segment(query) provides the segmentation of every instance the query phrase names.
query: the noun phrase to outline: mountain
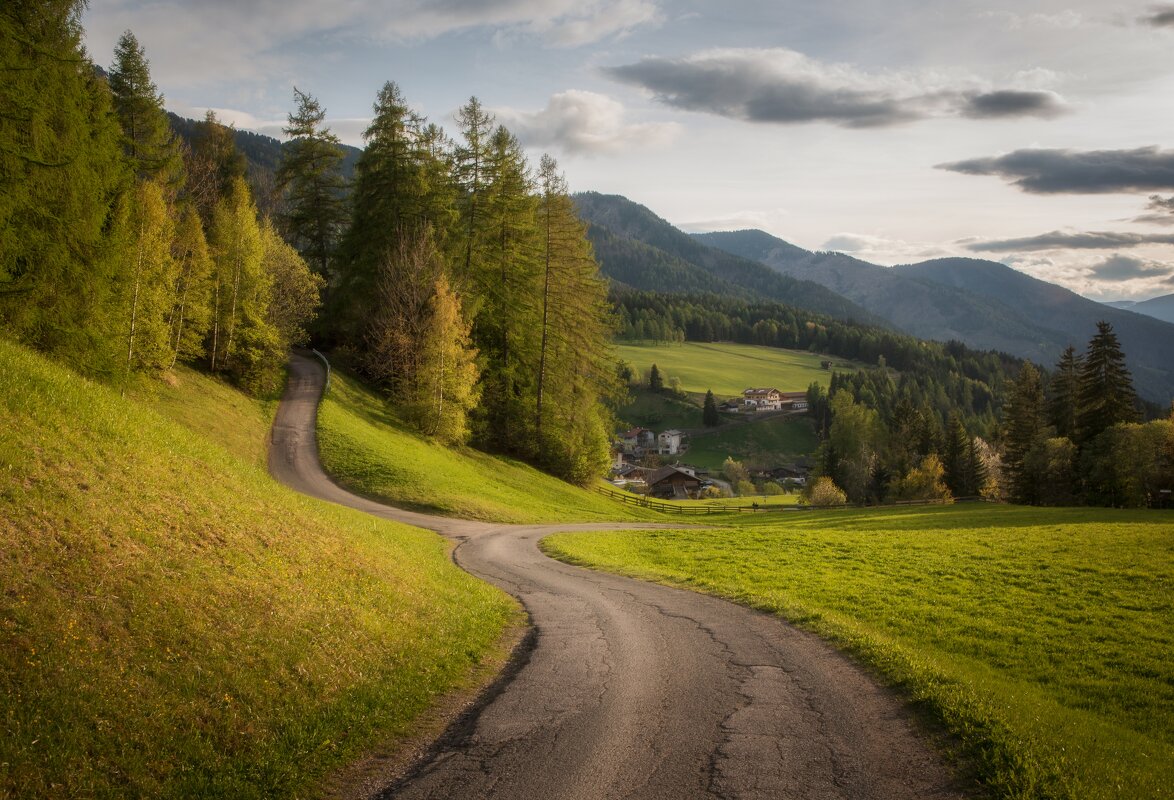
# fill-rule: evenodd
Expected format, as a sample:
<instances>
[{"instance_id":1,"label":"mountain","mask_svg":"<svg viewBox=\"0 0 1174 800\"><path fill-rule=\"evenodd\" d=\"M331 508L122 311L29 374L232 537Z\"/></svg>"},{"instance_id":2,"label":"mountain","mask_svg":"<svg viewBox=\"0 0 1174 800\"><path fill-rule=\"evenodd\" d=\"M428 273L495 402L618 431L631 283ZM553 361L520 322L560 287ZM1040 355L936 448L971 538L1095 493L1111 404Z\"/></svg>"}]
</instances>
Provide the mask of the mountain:
<instances>
[{"instance_id":1,"label":"mountain","mask_svg":"<svg viewBox=\"0 0 1174 800\"><path fill-rule=\"evenodd\" d=\"M246 157L249 174L263 173L275 173L281 161L282 142L275 138L250 131L232 128L236 149ZM173 130L189 145L193 143L199 131L200 121L193 120L168 112L169 121ZM341 170L344 178L349 182L353 174L355 165L362 149L347 145L339 145L344 154Z\"/></svg>"},{"instance_id":2,"label":"mountain","mask_svg":"<svg viewBox=\"0 0 1174 800\"><path fill-rule=\"evenodd\" d=\"M589 226L588 231L603 273L614 281L640 289L662 292L709 292L746 299L765 298L841 319L888 327L887 323L844 297L816 283L780 274L763 264L710 247L681 231L643 206L620 196L590 192L574 195L579 215Z\"/></svg>"},{"instance_id":3,"label":"mountain","mask_svg":"<svg viewBox=\"0 0 1174 800\"><path fill-rule=\"evenodd\" d=\"M1106 305L1127 309L1136 313L1143 314L1170 323L1174 323L1174 294L1169 294L1144 301L1122 301L1118 303L1107 303Z\"/></svg>"},{"instance_id":4,"label":"mountain","mask_svg":"<svg viewBox=\"0 0 1174 800\"><path fill-rule=\"evenodd\" d=\"M1097 320L1110 321L1122 342L1139 394L1164 406L1174 394L1174 325L1131 311L1117 309L1086 299L1066 289L1035 279L997 262L965 258L938 259L889 269L838 253L811 253L760 231L699 234L698 241L760 262L793 277L814 281L840 293L904 331L918 337L939 340L957 339L974 348L1001 350L1051 366L1069 343L1081 349L1094 333Z\"/></svg>"}]
</instances>

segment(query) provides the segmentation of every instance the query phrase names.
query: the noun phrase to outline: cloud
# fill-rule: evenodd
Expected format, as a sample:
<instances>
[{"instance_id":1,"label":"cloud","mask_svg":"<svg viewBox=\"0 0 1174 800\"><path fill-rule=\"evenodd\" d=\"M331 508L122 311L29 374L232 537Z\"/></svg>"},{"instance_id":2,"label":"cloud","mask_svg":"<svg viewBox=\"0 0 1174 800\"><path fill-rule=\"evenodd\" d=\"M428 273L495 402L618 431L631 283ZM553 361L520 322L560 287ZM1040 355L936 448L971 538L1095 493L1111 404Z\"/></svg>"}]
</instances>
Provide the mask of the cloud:
<instances>
[{"instance_id":1,"label":"cloud","mask_svg":"<svg viewBox=\"0 0 1174 800\"><path fill-rule=\"evenodd\" d=\"M717 49L681 58L646 57L635 63L603 69L612 79L650 91L658 101L680 109L704 112L752 122L787 124L824 122L849 128L885 127L937 116L964 116L974 118L1008 118L1026 116L1055 116L1067 110L1061 98L1053 92L1032 90L990 90L974 85L950 85L933 74L869 73L850 65L824 63L787 48L767 49Z\"/></svg>"},{"instance_id":2,"label":"cloud","mask_svg":"<svg viewBox=\"0 0 1174 800\"><path fill-rule=\"evenodd\" d=\"M1048 91L1009 90L999 90L976 95L969 98L962 112L964 116L975 118L990 118L1032 116L1051 118L1067 113L1067 106L1056 93Z\"/></svg>"},{"instance_id":3,"label":"cloud","mask_svg":"<svg viewBox=\"0 0 1174 800\"><path fill-rule=\"evenodd\" d=\"M1174 277L1174 266L1153 261L1115 254L1102 262L1089 268L1089 275L1101 281L1128 281L1137 279L1164 278Z\"/></svg>"},{"instance_id":4,"label":"cloud","mask_svg":"<svg viewBox=\"0 0 1174 800\"><path fill-rule=\"evenodd\" d=\"M1041 235L1012 239L980 241L967 244L967 249L976 252L995 252L1036 251L1060 249L1101 249L1130 248L1153 244L1174 244L1174 235L1156 235L1125 232L1079 232L1053 231Z\"/></svg>"},{"instance_id":5,"label":"cloud","mask_svg":"<svg viewBox=\"0 0 1174 800\"><path fill-rule=\"evenodd\" d=\"M956 248L947 248L935 243L919 242L874 235L844 232L833 235L822 244L821 250L843 253L868 262L889 265L901 263L911 263L928 259L955 256L961 252Z\"/></svg>"},{"instance_id":6,"label":"cloud","mask_svg":"<svg viewBox=\"0 0 1174 800\"><path fill-rule=\"evenodd\" d=\"M979 158L937 165L937 168L969 175L989 175L1003 177L1024 191L1032 193L1076 193L1089 194L1123 192L1136 192L1174 189L1174 150L1160 150L1155 146L1128 150L1075 151L1064 149L1022 149L997 157Z\"/></svg>"},{"instance_id":7,"label":"cloud","mask_svg":"<svg viewBox=\"0 0 1174 800\"><path fill-rule=\"evenodd\" d=\"M669 123L626 123L624 107L620 103L604 95L586 91L570 90L552 95L546 108L533 113L508 109L495 109L496 116L514 132L525 145L542 148L553 148L572 155L596 155L627 151L636 148L658 147L669 143L679 132L679 126Z\"/></svg>"},{"instance_id":8,"label":"cloud","mask_svg":"<svg viewBox=\"0 0 1174 800\"><path fill-rule=\"evenodd\" d=\"M1174 27L1174 6L1170 5L1160 5L1151 7L1150 13L1138 19L1142 24L1154 27Z\"/></svg>"},{"instance_id":9,"label":"cloud","mask_svg":"<svg viewBox=\"0 0 1174 800\"><path fill-rule=\"evenodd\" d=\"M1133 218L1132 222L1162 225L1166 226L1174 225L1174 196L1165 199L1159 195L1150 195L1147 207L1149 213Z\"/></svg>"}]
</instances>

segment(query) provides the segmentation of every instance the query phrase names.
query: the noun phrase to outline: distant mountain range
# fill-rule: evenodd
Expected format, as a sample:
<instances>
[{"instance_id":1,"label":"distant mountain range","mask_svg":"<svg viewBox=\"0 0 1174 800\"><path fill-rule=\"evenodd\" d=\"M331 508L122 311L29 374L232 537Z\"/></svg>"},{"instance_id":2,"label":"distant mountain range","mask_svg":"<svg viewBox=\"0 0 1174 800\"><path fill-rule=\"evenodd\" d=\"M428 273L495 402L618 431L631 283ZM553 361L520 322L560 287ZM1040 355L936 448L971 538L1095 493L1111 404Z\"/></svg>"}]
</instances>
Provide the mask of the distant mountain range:
<instances>
[{"instance_id":1,"label":"distant mountain range","mask_svg":"<svg viewBox=\"0 0 1174 800\"><path fill-rule=\"evenodd\" d=\"M710 246L677 229L645 207L620 196L588 192L575 195L574 199L581 218L588 223L588 237L592 242L603 273L616 283L648 291L689 293L708 292L747 299L769 299L841 319L885 327L891 325L851 300L815 282L784 275L761 263Z\"/></svg>"},{"instance_id":2,"label":"distant mountain range","mask_svg":"<svg viewBox=\"0 0 1174 800\"><path fill-rule=\"evenodd\" d=\"M1104 304L1120 309L1131 311L1153 317L1167 322L1174 323L1174 294L1170 294L1143 301L1121 301L1109 302Z\"/></svg>"},{"instance_id":3,"label":"distant mountain range","mask_svg":"<svg viewBox=\"0 0 1174 800\"><path fill-rule=\"evenodd\" d=\"M1082 350L1095 331L1096 321L1110 321L1123 344L1138 392L1151 401L1166 404L1174 394L1174 324L1140 314L1091 301L1061 287L1031 277L994 261L964 258L947 258L888 268L836 253L812 253L758 230L697 234L700 242L764 264L784 275L816 282L844 296L906 332L922 338L940 340L956 339L976 348L1001 350L1052 367L1068 343Z\"/></svg>"}]
</instances>

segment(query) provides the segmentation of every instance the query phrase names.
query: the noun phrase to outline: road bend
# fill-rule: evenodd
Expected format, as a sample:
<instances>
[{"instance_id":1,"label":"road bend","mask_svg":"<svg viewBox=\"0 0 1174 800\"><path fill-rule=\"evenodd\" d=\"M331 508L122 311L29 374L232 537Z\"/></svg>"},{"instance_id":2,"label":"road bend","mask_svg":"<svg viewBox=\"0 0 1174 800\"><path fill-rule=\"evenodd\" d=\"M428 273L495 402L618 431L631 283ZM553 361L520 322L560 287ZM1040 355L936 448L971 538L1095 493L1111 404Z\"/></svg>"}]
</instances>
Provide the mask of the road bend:
<instances>
[{"instance_id":1,"label":"road bend","mask_svg":"<svg viewBox=\"0 0 1174 800\"><path fill-rule=\"evenodd\" d=\"M551 532L615 528L617 524L505 525L433 516L398 509L353 495L333 483L319 465L314 426L325 373L318 361L294 355L289 384L274 423L268 466L275 478L303 493L386 518L434 530L456 542L453 559L465 570L504 589L524 604L536 633L528 658L503 688L457 734L445 736L407 779L385 789L379 797L444 799L562 800L723 798L885 800L892 798L946 799L963 797L949 768L918 733L901 701L817 638L768 615L715 598L566 565L541 555L537 541Z\"/></svg>"}]
</instances>

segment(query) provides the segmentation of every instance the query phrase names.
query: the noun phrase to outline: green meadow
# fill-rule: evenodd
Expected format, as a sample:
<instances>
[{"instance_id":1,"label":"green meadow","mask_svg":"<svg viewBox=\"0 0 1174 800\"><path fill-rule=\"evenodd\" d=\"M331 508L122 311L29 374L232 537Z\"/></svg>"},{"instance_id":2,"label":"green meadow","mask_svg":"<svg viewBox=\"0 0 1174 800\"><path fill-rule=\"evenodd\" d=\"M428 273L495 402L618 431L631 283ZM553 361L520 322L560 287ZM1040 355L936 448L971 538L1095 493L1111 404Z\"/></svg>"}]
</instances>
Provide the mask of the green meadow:
<instances>
[{"instance_id":1,"label":"green meadow","mask_svg":"<svg viewBox=\"0 0 1174 800\"><path fill-rule=\"evenodd\" d=\"M726 458L731 457L747 465L775 467L782 460L792 460L815 451L819 443L812 423L808 417L775 417L747 423L726 425L703 433L695 433L690 440L690 447L684 458L691 464L715 470L720 469Z\"/></svg>"},{"instance_id":2,"label":"green meadow","mask_svg":"<svg viewBox=\"0 0 1174 800\"><path fill-rule=\"evenodd\" d=\"M342 485L359 494L388 501L400 507L463 518L515 523L621 520L659 518L651 512L622 505L599 494L567 484L518 461L492 456L470 448L451 449L440 446L400 424L386 403L355 380L335 370L328 395L321 404L318 417L319 450L324 467Z\"/></svg>"},{"instance_id":3,"label":"green meadow","mask_svg":"<svg viewBox=\"0 0 1174 800\"><path fill-rule=\"evenodd\" d=\"M521 611L510 597L456 569L438 535L304 498L272 482L262 465L271 409L197 373L181 369L171 383L129 400L15 345L0 340L0 708L0 798L220 797L235 798L303 797L323 794L338 770L364 755L436 728L426 715L441 695L472 690L505 663L503 631L521 623Z\"/></svg>"},{"instance_id":4,"label":"green meadow","mask_svg":"<svg viewBox=\"0 0 1174 800\"><path fill-rule=\"evenodd\" d=\"M1174 523L1169 512L960 506L734 517L721 529L555 535L543 545L551 555L576 563L707 592L777 614L832 641L911 698L918 709L953 732L956 750L998 797L1137 800L1170 797L1174 781Z\"/></svg>"},{"instance_id":5,"label":"green meadow","mask_svg":"<svg viewBox=\"0 0 1174 800\"><path fill-rule=\"evenodd\" d=\"M831 373L821 367L821 361L831 359L834 369L841 371L854 370L855 365L838 358L801 351L731 343L639 344L622 341L616 345L617 355L630 364L638 375L646 376L654 362L667 385L671 377L679 378L683 390L695 396L712 389L719 402L732 397L740 397L743 390L751 386L776 388L782 391L805 391L813 381L827 386Z\"/></svg>"}]
</instances>

